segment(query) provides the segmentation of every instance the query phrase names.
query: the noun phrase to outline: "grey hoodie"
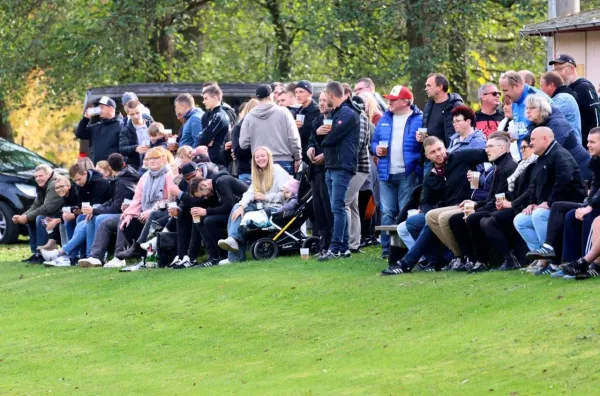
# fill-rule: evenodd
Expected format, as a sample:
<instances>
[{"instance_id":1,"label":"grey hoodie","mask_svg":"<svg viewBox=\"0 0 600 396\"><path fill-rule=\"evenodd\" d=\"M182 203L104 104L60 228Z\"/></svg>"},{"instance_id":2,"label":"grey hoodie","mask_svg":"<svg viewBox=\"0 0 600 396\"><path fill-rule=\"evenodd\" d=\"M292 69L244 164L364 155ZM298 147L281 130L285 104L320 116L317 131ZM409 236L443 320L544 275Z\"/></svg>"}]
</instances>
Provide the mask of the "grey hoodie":
<instances>
[{"instance_id":1,"label":"grey hoodie","mask_svg":"<svg viewBox=\"0 0 600 396\"><path fill-rule=\"evenodd\" d=\"M261 103L249 112L242 122L239 144L242 149L246 149L251 148L253 153L258 147L264 146L268 148L272 151L274 161L289 161L301 159L301 142L299 133L294 120L289 110L284 107L280 107L273 103Z\"/></svg>"}]
</instances>

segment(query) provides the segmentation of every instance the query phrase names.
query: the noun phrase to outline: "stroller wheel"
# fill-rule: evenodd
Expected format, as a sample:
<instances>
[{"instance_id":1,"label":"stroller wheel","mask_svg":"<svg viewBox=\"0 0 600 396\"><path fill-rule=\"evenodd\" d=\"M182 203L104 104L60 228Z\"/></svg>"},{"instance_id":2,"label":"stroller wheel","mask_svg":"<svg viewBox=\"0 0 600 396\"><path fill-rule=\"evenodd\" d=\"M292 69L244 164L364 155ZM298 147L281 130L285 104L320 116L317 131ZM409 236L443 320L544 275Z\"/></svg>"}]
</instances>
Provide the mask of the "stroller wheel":
<instances>
[{"instance_id":1,"label":"stroller wheel","mask_svg":"<svg viewBox=\"0 0 600 396\"><path fill-rule=\"evenodd\" d=\"M303 241L302 248L306 248L310 249L310 254L315 254L319 252L320 239L321 238L312 236Z\"/></svg>"},{"instance_id":2,"label":"stroller wheel","mask_svg":"<svg viewBox=\"0 0 600 396\"><path fill-rule=\"evenodd\" d=\"M268 238L262 238L255 242L252 246L252 255L255 260L268 260L276 258L278 255L278 247L277 243L272 240Z\"/></svg>"}]
</instances>

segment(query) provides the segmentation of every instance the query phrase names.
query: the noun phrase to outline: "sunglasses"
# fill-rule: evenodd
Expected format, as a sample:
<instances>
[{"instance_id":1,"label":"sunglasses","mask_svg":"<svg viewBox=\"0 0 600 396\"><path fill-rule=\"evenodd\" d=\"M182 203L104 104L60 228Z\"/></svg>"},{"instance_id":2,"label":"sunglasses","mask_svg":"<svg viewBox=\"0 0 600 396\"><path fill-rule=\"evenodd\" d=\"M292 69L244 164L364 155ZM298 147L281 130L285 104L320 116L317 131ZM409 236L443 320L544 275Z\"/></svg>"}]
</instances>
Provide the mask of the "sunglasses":
<instances>
[{"instance_id":1,"label":"sunglasses","mask_svg":"<svg viewBox=\"0 0 600 396\"><path fill-rule=\"evenodd\" d=\"M498 97L502 94L499 92L488 92L490 93L485 93L484 96L488 95L492 95L496 97Z\"/></svg>"}]
</instances>

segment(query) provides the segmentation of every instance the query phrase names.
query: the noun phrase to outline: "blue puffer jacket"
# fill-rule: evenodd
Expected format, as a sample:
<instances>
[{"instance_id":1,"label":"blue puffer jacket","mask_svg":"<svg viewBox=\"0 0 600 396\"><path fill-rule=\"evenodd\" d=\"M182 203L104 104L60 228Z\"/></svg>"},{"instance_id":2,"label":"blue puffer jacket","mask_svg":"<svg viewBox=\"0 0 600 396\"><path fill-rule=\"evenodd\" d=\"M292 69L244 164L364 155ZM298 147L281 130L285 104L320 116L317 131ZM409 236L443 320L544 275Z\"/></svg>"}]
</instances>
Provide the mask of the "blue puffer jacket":
<instances>
[{"instance_id":1,"label":"blue puffer jacket","mask_svg":"<svg viewBox=\"0 0 600 396\"><path fill-rule=\"evenodd\" d=\"M416 136L417 129L421 127L423 120L423 113L415 104L411 106L412 112L406 123L403 138L403 152L406 175L415 172L419 175L421 174L420 157L423 144L417 143ZM389 177L390 162L389 157L393 143L393 113L386 111L376 126L371 144L372 155L376 155L376 149L380 141L388 141L389 145L387 157L379 157L377 166L379 180L383 181L387 181Z\"/></svg>"}]
</instances>

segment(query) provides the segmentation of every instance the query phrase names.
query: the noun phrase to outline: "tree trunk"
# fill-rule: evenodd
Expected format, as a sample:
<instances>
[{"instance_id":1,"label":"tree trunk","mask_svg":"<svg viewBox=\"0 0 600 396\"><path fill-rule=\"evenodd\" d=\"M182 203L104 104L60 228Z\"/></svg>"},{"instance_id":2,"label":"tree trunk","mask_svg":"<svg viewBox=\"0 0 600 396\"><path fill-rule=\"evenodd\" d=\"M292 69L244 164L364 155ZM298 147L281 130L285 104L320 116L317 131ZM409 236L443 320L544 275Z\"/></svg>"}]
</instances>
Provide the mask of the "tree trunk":
<instances>
[{"instance_id":1,"label":"tree trunk","mask_svg":"<svg viewBox=\"0 0 600 396\"><path fill-rule=\"evenodd\" d=\"M463 100L467 101L468 91L468 81L466 65L467 61L466 57L467 48L466 41L459 38L449 42L450 68L448 77L451 89L453 92L458 93L463 97Z\"/></svg>"},{"instance_id":2,"label":"tree trunk","mask_svg":"<svg viewBox=\"0 0 600 396\"><path fill-rule=\"evenodd\" d=\"M429 72L427 58L427 50L425 43L424 25L422 19L422 9L419 3L407 2L406 7L407 36L409 52L408 61L408 69L415 103L422 110L427 99L424 89L425 83Z\"/></svg>"},{"instance_id":3,"label":"tree trunk","mask_svg":"<svg viewBox=\"0 0 600 396\"><path fill-rule=\"evenodd\" d=\"M292 55L291 48L292 43L284 21L282 21L281 14L280 4L278 0L267 0L263 3L261 3L267 10L271 16L272 22L274 26L275 33L277 40L275 55L277 63L277 74L276 79L284 79L289 78L291 71L291 59Z\"/></svg>"},{"instance_id":4,"label":"tree trunk","mask_svg":"<svg viewBox=\"0 0 600 396\"><path fill-rule=\"evenodd\" d=\"M12 130L11 126L8 119L8 110L5 101L0 97L0 137L12 142L14 141Z\"/></svg>"}]
</instances>

